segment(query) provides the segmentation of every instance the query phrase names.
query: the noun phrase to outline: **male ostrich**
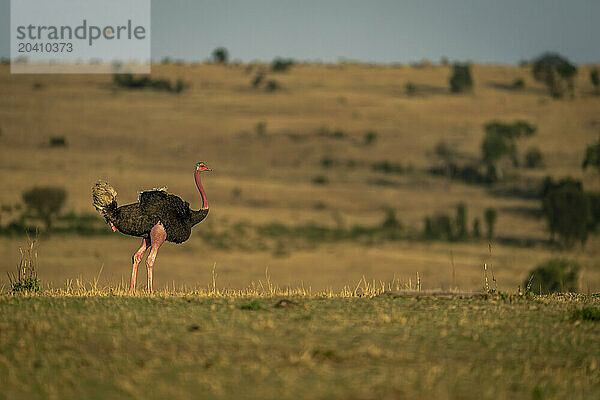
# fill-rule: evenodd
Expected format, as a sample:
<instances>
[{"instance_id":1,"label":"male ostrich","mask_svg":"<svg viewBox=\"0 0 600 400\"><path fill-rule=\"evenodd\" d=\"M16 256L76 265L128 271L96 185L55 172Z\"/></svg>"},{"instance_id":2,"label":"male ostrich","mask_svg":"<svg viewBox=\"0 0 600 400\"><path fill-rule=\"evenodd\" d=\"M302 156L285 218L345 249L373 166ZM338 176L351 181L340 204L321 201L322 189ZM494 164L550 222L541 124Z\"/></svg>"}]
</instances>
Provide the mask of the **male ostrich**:
<instances>
[{"instance_id":1,"label":"male ostrich","mask_svg":"<svg viewBox=\"0 0 600 400\"><path fill-rule=\"evenodd\" d=\"M154 189L140 193L138 202L118 207L116 200L117 192L107 183L99 180L92 188L93 205L104 216L114 233L118 230L125 234L142 238L141 246L134 254L132 258L132 272L130 288L130 292L135 292L138 266L147 248L152 247L146 261L148 276L148 292L153 293L153 282L152 271L159 247L166 241L173 242L178 244L187 240L191 234L191 228L206 218L209 210L208 203L201 181L201 171L213 171L201 161L195 165L194 177L202 200L202 207L197 211L190 209L189 203L184 201L176 195L169 194L163 189Z\"/></svg>"}]
</instances>

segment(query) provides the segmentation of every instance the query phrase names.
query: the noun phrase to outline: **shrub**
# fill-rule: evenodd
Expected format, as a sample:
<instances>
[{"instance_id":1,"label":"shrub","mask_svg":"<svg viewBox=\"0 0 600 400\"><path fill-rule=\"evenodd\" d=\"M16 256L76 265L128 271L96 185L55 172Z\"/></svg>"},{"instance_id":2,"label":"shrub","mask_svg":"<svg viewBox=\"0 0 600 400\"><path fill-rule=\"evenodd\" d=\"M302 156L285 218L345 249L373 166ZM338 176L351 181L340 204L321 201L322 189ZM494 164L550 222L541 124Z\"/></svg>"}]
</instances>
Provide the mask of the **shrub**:
<instances>
[{"instance_id":1,"label":"shrub","mask_svg":"<svg viewBox=\"0 0 600 400\"><path fill-rule=\"evenodd\" d=\"M586 149L586 154L584 160L582 164L582 168L585 169L589 166L596 168L600 173L600 137L597 142L588 146Z\"/></svg>"},{"instance_id":2,"label":"shrub","mask_svg":"<svg viewBox=\"0 0 600 400\"><path fill-rule=\"evenodd\" d=\"M49 143L50 147L65 147L67 146L67 142L65 137L63 136L56 136L54 137L50 137Z\"/></svg>"},{"instance_id":3,"label":"shrub","mask_svg":"<svg viewBox=\"0 0 600 400\"><path fill-rule=\"evenodd\" d=\"M524 281L523 285L527 291L542 294L548 294L560 292L576 292L578 288L577 284L580 265L575 262L565 259L555 258L547 261L539 265L529 273L528 278Z\"/></svg>"},{"instance_id":4,"label":"shrub","mask_svg":"<svg viewBox=\"0 0 600 400\"><path fill-rule=\"evenodd\" d=\"M260 121L255 124L255 131L257 136L265 136L267 132L267 125L266 121Z\"/></svg>"},{"instance_id":5,"label":"shrub","mask_svg":"<svg viewBox=\"0 0 600 400\"><path fill-rule=\"evenodd\" d=\"M265 91L269 92L273 92L279 89L280 89L280 87L277 81L273 80L269 80L268 82L267 80L265 87Z\"/></svg>"},{"instance_id":6,"label":"shrub","mask_svg":"<svg viewBox=\"0 0 600 400\"><path fill-rule=\"evenodd\" d=\"M590 231L595 232L600 224L600 193L587 193L589 204L590 210L589 214L588 229Z\"/></svg>"},{"instance_id":7,"label":"shrub","mask_svg":"<svg viewBox=\"0 0 600 400\"><path fill-rule=\"evenodd\" d=\"M19 248L19 260L16 266L16 271L13 273L8 273L8 277L12 293L31 292L39 292L40 286L37 271L38 261L37 238L31 239L28 235L28 243L27 248Z\"/></svg>"},{"instance_id":8,"label":"shrub","mask_svg":"<svg viewBox=\"0 0 600 400\"><path fill-rule=\"evenodd\" d=\"M596 89L596 90L600 89L600 74L598 70L599 69L594 69L590 71L590 78L591 82Z\"/></svg>"},{"instance_id":9,"label":"shrub","mask_svg":"<svg viewBox=\"0 0 600 400\"><path fill-rule=\"evenodd\" d=\"M512 123L505 123L498 121L492 121L484 125L484 129L486 133L493 134L498 134L498 135L508 139L516 139L524 137L529 137L533 136L537 129L534 125L532 125L525 121L519 120Z\"/></svg>"},{"instance_id":10,"label":"shrub","mask_svg":"<svg viewBox=\"0 0 600 400\"><path fill-rule=\"evenodd\" d=\"M170 81L166 79L153 79L147 76L143 76L139 78L135 78L132 74L113 74L113 81L116 86L128 89L145 89L147 88L157 90L162 90L175 93L180 93L185 89L190 85L179 78L176 82L173 86Z\"/></svg>"},{"instance_id":11,"label":"shrub","mask_svg":"<svg viewBox=\"0 0 600 400\"><path fill-rule=\"evenodd\" d=\"M372 163L371 166L372 170L374 171L386 173L400 174L404 173L404 167L399 163L394 163L386 160Z\"/></svg>"},{"instance_id":12,"label":"shrub","mask_svg":"<svg viewBox=\"0 0 600 400\"><path fill-rule=\"evenodd\" d=\"M482 157L484 163L490 167L495 167L500 159L506 156L510 156L514 158L516 155L516 144L510 139L496 132L487 132L481 145Z\"/></svg>"},{"instance_id":13,"label":"shrub","mask_svg":"<svg viewBox=\"0 0 600 400\"><path fill-rule=\"evenodd\" d=\"M484 213L484 216L487 228L487 239L491 241L494 237L495 226L497 219L497 211L493 208L487 208Z\"/></svg>"},{"instance_id":14,"label":"shrub","mask_svg":"<svg viewBox=\"0 0 600 400\"><path fill-rule=\"evenodd\" d=\"M398 220L394 209L390 208L386 210L386 215L383 221L382 220L381 228L387 230L392 230L399 229L401 228L401 224Z\"/></svg>"},{"instance_id":15,"label":"shrub","mask_svg":"<svg viewBox=\"0 0 600 400\"><path fill-rule=\"evenodd\" d=\"M321 175L317 175L312 178L312 183L314 184L321 185L325 185L329 183L329 181L326 176Z\"/></svg>"},{"instance_id":16,"label":"shrub","mask_svg":"<svg viewBox=\"0 0 600 400\"><path fill-rule=\"evenodd\" d=\"M577 67L564 57L556 53L545 53L533 61L533 67L532 71L535 79L546 84L552 97L558 98L562 97L568 91L573 92L574 85L573 81L577 71Z\"/></svg>"},{"instance_id":17,"label":"shrub","mask_svg":"<svg viewBox=\"0 0 600 400\"><path fill-rule=\"evenodd\" d=\"M525 155L525 166L528 168L538 168L543 166L543 157L541 151L536 147L530 147L527 151Z\"/></svg>"},{"instance_id":18,"label":"shrub","mask_svg":"<svg viewBox=\"0 0 600 400\"><path fill-rule=\"evenodd\" d=\"M271 71L274 72L286 72L294 63L293 59L275 58L272 63L271 66Z\"/></svg>"},{"instance_id":19,"label":"shrub","mask_svg":"<svg viewBox=\"0 0 600 400\"><path fill-rule=\"evenodd\" d=\"M586 307L579 308L572 311L571 315L571 319L573 320L596 321L600 321L600 308L592 306L584 306Z\"/></svg>"},{"instance_id":20,"label":"shrub","mask_svg":"<svg viewBox=\"0 0 600 400\"><path fill-rule=\"evenodd\" d=\"M460 240L464 240L468 238L467 217L467 206L463 203L457 204L456 215L456 239Z\"/></svg>"},{"instance_id":21,"label":"shrub","mask_svg":"<svg viewBox=\"0 0 600 400\"><path fill-rule=\"evenodd\" d=\"M556 234L560 237L562 244L570 248L576 241L580 241L582 244L586 242L589 228L590 216L590 211L589 200L583 190L581 183L569 179L565 179L555 186L551 181L550 187L545 188L545 192L542 204L544 216L545 216L553 239Z\"/></svg>"},{"instance_id":22,"label":"shrub","mask_svg":"<svg viewBox=\"0 0 600 400\"><path fill-rule=\"evenodd\" d=\"M473 225L472 232L473 237L477 238L481 238L481 225L480 220L479 218L475 218L473 221Z\"/></svg>"},{"instance_id":23,"label":"shrub","mask_svg":"<svg viewBox=\"0 0 600 400\"><path fill-rule=\"evenodd\" d=\"M452 93L458 93L471 91L473 87L473 83L469 64L461 64L457 63L452 65L453 71L452 77L450 79L450 87Z\"/></svg>"},{"instance_id":24,"label":"shrub","mask_svg":"<svg viewBox=\"0 0 600 400\"><path fill-rule=\"evenodd\" d=\"M251 83L254 88L258 88L261 84L264 79L265 75L264 73L260 72L256 74Z\"/></svg>"},{"instance_id":25,"label":"shrub","mask_svg":"<svg viewBox=\"0 0 600 400\"><path fill-rule=\"evenodd\" d=\"M407 82L409 83L406 83L405 88L406 94L410 96L415 95L417 91L417 89L416 85L411 82Z\"/></svg>"},{"instance_id":26,"label":"shrub","mask_svg":"<svg viewBox=\"0 0 600 400\"><path fill-rule=\"evenodd\" d=\"M334 166L337 162L333 158L326 156L321 159L321 166L324 168L330 168Z\"/></svg>"},{"instance_id":27,"label":"shrub","mask_svg":"<svg viewBox=\"0 0 600 400\"><path fill-rule=\"evenodd\" d=\"M56 187L35 187L23 193L22 197L28 209L34 212L42 219L46 226L46 231L50 231L52 227L52 223L54 219L58 214L64 205L67 195L64 188Z\"/></svg>"},{"instance_id":28,"label":"shrub","mask_svg":"<svg viewBox=\"0 0 600 400\"><path fill-rule=\"evenodd\" d=\"M453 231L452 220L449 215L440 213L432 217L425 217L424 222L424 235L425 239L436 240L447 240L449 241L454 239Z\"/></svg>"},{"instance_id":29,"label":"shrub","mask_svg":"<svg viewBox=\"0 0 600 400\"><path fill-rule=\"evenodd\" d=\"M374 144L377 139L377 133L373 131L369 131L365 133L363 137L363 143L366 147L367 146Z\"/></svg>"},{"instance_id":30,"label":"shrub","mask_svg":"<svg viewBox=\"0 0 600 400\"><path fill-rule=\"evenodd\" d=\"M214 62L221 64L225 64L228 62L229 56L227 49L223 47L217 47L219 48L214 49L212 53L212 58Z\"/></svg>"},{"instance_id":31,"label":"shrub","mask_svg":"<svg viewBox=\"0 0 600 400\"><path fill-rule=\"evenodd\" d=\"M521 90L525 88L525 81L521 78L516 78L510 86L511 89L516 90Z\"/></svg>"}]
</instances>

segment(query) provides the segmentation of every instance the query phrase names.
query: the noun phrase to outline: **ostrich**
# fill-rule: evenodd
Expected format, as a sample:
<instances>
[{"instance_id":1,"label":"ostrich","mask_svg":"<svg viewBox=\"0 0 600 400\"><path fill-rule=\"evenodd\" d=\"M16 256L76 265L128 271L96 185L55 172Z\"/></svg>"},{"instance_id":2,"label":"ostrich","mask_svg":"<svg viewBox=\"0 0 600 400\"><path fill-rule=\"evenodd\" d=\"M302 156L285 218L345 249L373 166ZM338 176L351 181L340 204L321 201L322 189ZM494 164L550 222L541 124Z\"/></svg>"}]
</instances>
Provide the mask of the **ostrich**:
<instances>
[{"instance_id":1,"label":"ostrich","mask_svg":"<svg viewBox=\"0 0 600 400\"><path fill-rule=\"evenodd\" d=\"M134 294L136 285L138 267L147 248L152 247L146 261L148 276L148 294L153 293L153 281L152 272L158 250L165 240L179 244L184 242L191 236L191 228L206 218L209 210L208 203L201 181L201 172L212 170L201 161L195 165L194 178L202 200L202 205L199 211L191 210L188 203L175 195L167 193L165 189L156 189L145 191L139 194L138 202L118 207L116 199L117 193L108 183L99 180L92 188L93 204L98 212L102 214L114 233L118 230L126 235L141 237L142 241L139 248L132 257L132 270L130 292Z\"/></svg>"}]
</instances>

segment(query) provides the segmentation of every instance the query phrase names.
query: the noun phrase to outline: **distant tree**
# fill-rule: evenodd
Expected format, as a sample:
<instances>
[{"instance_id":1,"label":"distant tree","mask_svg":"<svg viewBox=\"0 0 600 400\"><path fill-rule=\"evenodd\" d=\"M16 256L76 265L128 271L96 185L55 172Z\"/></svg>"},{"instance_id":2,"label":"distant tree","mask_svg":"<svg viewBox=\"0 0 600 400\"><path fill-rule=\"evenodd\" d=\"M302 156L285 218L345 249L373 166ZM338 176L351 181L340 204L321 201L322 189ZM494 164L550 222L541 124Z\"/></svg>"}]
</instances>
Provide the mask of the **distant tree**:
<instances>
[{"instance_id":1,"label":"distant tree","mask_svg":"<svg viewBox=\"0 0 600 400\"><path fill-rule=\"evenodd\" d=\"M580 265L574 261L563 259L550 259L533 269L523 283L524 288L529 291L535 293L544 294L572 292L577 292L578 288L578 280Z\"/></svg>"},{"instance_id":2,"label":"distant tree","mask_svg":"<svg viewBox=\"0 0 600 400\"><path fill-rule=\"evenodd\" d=\"M53 221L64 205L67 195L65 189L60 187L35 187L23 193L22 197L24 202L29 210L37 214L38 217L42 219L46 227L46 231L51 231Z\"/></svg>"},{"instance_id":3,"label":"distant tree","mask_svg":"<svg viewBox=\"0 0 600 400\"><path fill-rule=\"evenodd\" d=\"M464 64L456 63L452 65L453 73L450 79L450 87L452 93L458 93L471 91L473 87L473 83L470 68L470 64L466 63Z\"/></svg>"},{"instance_id":4,"label":"distant tree","mask_svg":"<svg viewBox=\"0 0 600 400\"><path fill-rule=\"evenodd\" d=\"M533 61L533 67L532 71L535 79L546 84L552 96L558 98L563 97L565 93L570 92L572 95L574 88L574 78L577 72L577 67L564 57L556 53L545 53Z\"/></svg>"},{"instance_id":5,"label":"distant tree","mask_svg":"<svg viewBox=\"0 0 600 400\"><path fill-rule=\"evenodd\" d=\"M595 168L600 172L600 137L597 142L588 146L586 149L586 153L585 158L582 164L582 168L585 169L589 166Z\"/></svg>"},{"instance_id":6,"label":"distant tree","mask_svg":"<svg viewBox=\"0 0 600 400\"><path fill-rule=\"evenodd\" d=\"M480 220L479 218L475 218L473 221L473 225L472 232L473 237L477 238L481 238L481 225Z\"/></svg>"},{"instance_id":7,"label":"distant tree","mask_svg":"<svg viewBox=\"0 0 600 400\"><path fill-rule=\"evenodd\" d=\"M274 72L286 72L294 63L295 62L291 59L278 58L280 57L274 59L271 65L271 71Z\"/></svg>"},{"instance_id":8,"label":"distant tree","mask_svg":"<svg viewBox=\"0 0 600 400\"><path fill-rule=\"evenodd\" d=\"M518 78L514 80L510 86L511 89L516 90L521 90L525 88L525 82L522 78Z\"/></svg>"},{"instance_id":9,"label":"distant tree","mask_svg":"<svg viewBox=\"0 0 600 400\"><path fill-rule=\"evenodd\" d=\"M397 219L395 210L391 208L390 208L386 210L386 215L381 225L382 228L388 230L392 230L401 228L401 224L399 220Z\"/></svg>"},{"instance_id":10,"label":"distant tree","mask_svg":"<svg viewBox=\"0 0 600 400\"><path fill-rule=\"evenodd\" d=\"M503 174L501 169L499 168L498 163L503 157L510 157L514 166L518 165L516 139L524 137L530 137L535 133L537 128L525 121L517 121L513 123L505 123L497 121L493 121L483 125L486 133L481 146L483 163L488 167L488 180L492 182L502 178Z\"/></svg>"},{"instance_id":11,"label":"distant tree","mask_svg":"<svg viewBox=\"0 0 600 400\"><path fill-rule=\"evenodd\" d=\"M543 207L543 212L548 224L549 229L553 239L557 234L565 247L572 247L575 242L580 241L583 245L587 239L589 224L591 219L590 212L589 200L587 196L584 192L581 183L570 179L566 179L556 184L551 184L546 188L542 203Z\"/></svg>"},{"instance_id":12,"label":"distant tree","mask_svg":"<svg viewBox=\"0 0 600 400\"><path fill-rule=\"evenodd\" d=\"M543 164L543 157L541 151L536 147L530 147L527 151L525 155L525 164L527 168L538 168L542 166Z\"/></svg>"},{"instance_id":13,"label":"distant tree","mask_svg":"<svg viewBox=\"0 0 600 400\"><path fill-rule=\"evenodd\" d=\"M373 131L369 131L365 133L363 137L363 143L366 147L367 146L374 144L377 139L378 135L377 132Z\"/></svg>"},{"instance_id":14,"label":"distant tree","mask_svg":"<svg viewBox=\"0 0 600 400\"><path fill-rule=\"evenodd\" d=\"M219 47L215 49L214 49L212 53L212 58L214 62L222 64L226 64L228 62L229 56L227 49L223 47Z\"/></svg>"},{"instance_id":15,"label":"distant tree","mask_svg":"<svg viewBox=\"0 0 600 400\"><path fill-rule=\"evenodd\" d=\"M487 239L491 241L494 237L495 226L497 219L497 211L493 208L487 208L484 213L484 217L486 222L487 228Z\"/></svg>"},{"instance_id":16,"label":"distant tree","mask_svg":"<svg viewBox=\"0 0 600 400\"><path fill-rule=\"evenodd\" d=\"M405 84L405 90L407 95L411 96L416 94L417 90L417 88L415 84L411 82L409 82Z\"/></svg>"},{"instance_id":17,"label":"distant tree","mask_svg":"<svg viewBox=\"0 0 600 400\"><path fill-rule=\"evenodd\" d=\"M463 240L467 239L468 235L467 218L467 206L463 203L457 204L456 215L456 240Z\"/></svg>"},{"instance_id":18,"label":"distant tree","mask_svg":"<svg viewBox=\"0 0 600 400\"><path fill-rule=\"evenodd\" d=\"M592 83L596 90L596 91L600 90L600 74L598 69L592 69L590 72L590 79Z\"/></svg>"}]
</instances>

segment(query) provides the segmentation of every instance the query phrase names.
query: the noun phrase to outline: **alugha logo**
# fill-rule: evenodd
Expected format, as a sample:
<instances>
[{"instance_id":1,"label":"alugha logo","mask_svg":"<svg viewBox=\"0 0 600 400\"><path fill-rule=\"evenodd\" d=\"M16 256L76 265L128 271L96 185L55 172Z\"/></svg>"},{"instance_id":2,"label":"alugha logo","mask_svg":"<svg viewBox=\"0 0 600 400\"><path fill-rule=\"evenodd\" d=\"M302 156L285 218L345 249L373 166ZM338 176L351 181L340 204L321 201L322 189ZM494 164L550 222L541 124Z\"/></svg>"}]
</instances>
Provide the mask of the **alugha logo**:
<instances>
[{"instance_id":1,"label":"alugha logo","mask_svg":"<svg viewBox=\"0 0 600 400\"><path fill-rule=\"evenodd\" d=\"M109 40L144 40L146 37L146 27L139 25L134 26L131 19L127 20L127 25L120 25L114 26L108 25L101 27L94 25L88 25L87 20L83 18L83 24L73 28L67 25L62 26L44 25L21 25L16 28L18 40L72 40L73 38L88 41L89 46L92 46L94 41L102 39Z\"/></svg>"}]
</instances>

